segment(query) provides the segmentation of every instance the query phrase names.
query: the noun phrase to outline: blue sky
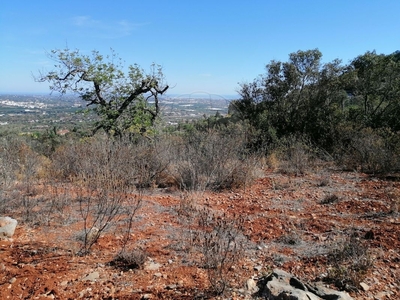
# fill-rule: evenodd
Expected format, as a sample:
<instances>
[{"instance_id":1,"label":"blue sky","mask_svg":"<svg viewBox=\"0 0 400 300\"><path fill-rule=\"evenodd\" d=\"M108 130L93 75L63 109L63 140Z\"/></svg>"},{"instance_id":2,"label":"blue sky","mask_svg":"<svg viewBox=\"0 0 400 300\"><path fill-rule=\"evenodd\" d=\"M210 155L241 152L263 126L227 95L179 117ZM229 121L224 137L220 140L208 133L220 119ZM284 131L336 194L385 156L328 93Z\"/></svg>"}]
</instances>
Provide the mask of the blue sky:
<instances>
[{"instance_id":1,"label":"blue sky","mask_svg":"<svg viewBox=\"0 0 400 300\"><path fill-rule=\"evenodd\" d=\"M239 87L238 83L251 81L264 71L264 66L273 59L287 61L289 53L318 48L323 54L324 63L339 57L345 63L369 50L388 54L400 49L400 0L394 0L322 0L255 0L251 1L223 0L180 1L176 0L118 0L110 1L74 0L64 1L0 0L0 93L21 92L48 92L48 85L34 82L32 75L42 71L51 70L52 63L45 54L51 50L63 48L78 49L83 53L98 50L103 54L110 54L110 47L128 64L137 63L146 70L152 62L162 65L167 81L171 87L169 94L189 94L200 91L221 95L235 95Z\"/></svg>"}]
</instances>

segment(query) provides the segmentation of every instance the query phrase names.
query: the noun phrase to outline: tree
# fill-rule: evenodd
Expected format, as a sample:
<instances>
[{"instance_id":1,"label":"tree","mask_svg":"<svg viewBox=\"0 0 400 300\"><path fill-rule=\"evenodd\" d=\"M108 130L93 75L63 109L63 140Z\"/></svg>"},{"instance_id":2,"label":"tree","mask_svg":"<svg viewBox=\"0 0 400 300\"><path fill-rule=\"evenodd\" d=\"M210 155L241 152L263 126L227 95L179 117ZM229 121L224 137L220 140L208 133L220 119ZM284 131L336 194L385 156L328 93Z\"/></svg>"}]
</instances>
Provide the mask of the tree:
<instances>
[{"instance_id":1,"label":"tree","mask_svg":"<svg viewBox=\"0 0 400 300\"><path fill-rule=\"evenodd\" d=\"M354 82L349 91L353 97L354 107L351 117L356 121L362 125L374 128L385 127L389 127L394 130L400 130L400 123L397 118L400 112L400 57L398 51L390 55L378 54L374 51L358 56L352 61L350 66L353 73Z\"/></svg>"},{"instance_id":2,"label":"tree","mask_svg":"<svg viewBox=\"0 0 400 300\"><path fill-rule=\"evenodd\" d=\"M93 134L102 129L109 134L120 135L127 131L135 130L142 133L152 126L160 113L159 96L165 93L169 87L164 82L164 78L161 66L153 64L148 74L136 64L128 67L127 74L123 70L123 63L112 50L110 56L105 57L97 51L92 51L91 55L80 54L78 50L66 49L62 50L56 49L49 52L49 57L56 62L54 70L47 73L40 73L35 79L40 82L50 82L50 90L63 94L68 93L78 94L99 117L95 125ZM149 105L150 101L155 105Z\"/></svg>"},{"instance_id":3,"label":"tree","mask_svg":"<svg viewBox=\"0 0 400 300\"><path fill-rule=\"evenodd\" d=\"M313 141L329 146L334 139L326 135L332 135L332 130L337 121L338 109L346 96L342 87L341 76L345 70L338 59L326 64L321 63L322 53L317 49L304 51L298 51L290 54L288 62L272 61L266 65L266 73L258 77L251 83L242 84L239 92L241 98L233 103L235 109L231 111L245 119L249 120L254 127L258 129L261 140L268 143L286 135L299 133L306 134L311 137Z\"/></svg>"}]
</instances>

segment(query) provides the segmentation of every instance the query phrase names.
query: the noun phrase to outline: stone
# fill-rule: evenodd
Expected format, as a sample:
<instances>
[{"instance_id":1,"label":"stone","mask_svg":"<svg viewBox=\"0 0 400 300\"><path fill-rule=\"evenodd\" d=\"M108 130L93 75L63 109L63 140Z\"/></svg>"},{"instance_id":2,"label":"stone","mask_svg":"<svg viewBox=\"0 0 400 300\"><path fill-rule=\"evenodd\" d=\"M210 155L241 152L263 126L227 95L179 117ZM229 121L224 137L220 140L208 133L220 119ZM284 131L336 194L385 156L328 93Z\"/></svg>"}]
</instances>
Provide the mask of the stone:
<instances>
[{"instance_id":1,"label":"stone","mask_svg":"<svg viewBox=\"0 0 400 300\"><path fill-rule=\"evenodd\" d=\"M254 270L258 272L260 272L262 270L262 266L260 265L258 265L254 267Z\"/></svg>"},{"instance_id":2,"label":"stone","mask_svg":"<svg viewBox=\"0 0 400 300\"><path fill-rule=\"evenodd\" d=\"M313 285L310 285L306 284L307 288L315 294L324 299L329 299L346 300L350 300L354 299L347 294L349 293L344 292L340 292L326 287L321 283L317 283Z\"/></svg>"},{"instance_id":3,"label":"stone","mask_svg":"<svg viewBox=\"0 0 400 300\"><path fill-rule=\"evenodd\" d=\"M247 290L251 293L254 293L258 291L258 289L256 281L253 279L251 278L247 280L246 285Z\"/></svg>"},{"instance_id":4,"label":"stone","mask_svg":"<svg viewBox=\"0 0 400 300\"><path fill-rule=\"evenodd\" d=\"M89 274L83 278L82 277L82 281L91 281L93 282L97 280L98 278L99 280L100 275L99 277L99 272L95 271L97 272L93 272Z\"/></svg>"},{"instance_id":5,"label":"stone","mask_svg":"<svg viewBox=\"0 0 400 300\"><path fill-rule=\"evenodd\" d=\"M167 285L165 288L168 290L175 290L178 286L175 284L170 284L172 285Z\"/></svg>"},{"instance_id":6,"label":"stone","mask_svg":"<svg viewBox=\"0 0 400 300\"><path fill-rule=\"evenodd\" d=\"M161 266L161 264L156 263L152 261L151 261L147 263L146 263L144 267L144 270L153 271L154 271L158 270Z\"/></svg>"},{"instance_id":7,"label":"stone","mask_svg":"<svg viewBox=\"0 0 400 300\"><path fill-rule=\"evenodd\" d=\"M327 288L321 285L312 285L305 283L283 270L275 269L270 275L259 280L258 288L261 290L256 294L264 299L277 300L287 299L296 300L318 300L325 299L346 300L350 300L354 299L346 293Z\"/></svg>"},{"instance_id":8,"label":"stone","mask_svg":"<svg viewBox=\"0 0 400 300\"><path fill-rule=\"evenodd\" d=\"M10 238L14 235L15 229L17 225L18 222L16 220L9 217L0 217L0 239L5 238Z\"/></svg>"},{"instance_id":9,"label":"stone","mask_svg":"<svg viewBox=\"0 0 400 300\"><path fill-rule=\"evenodd\" d=\"M368 291L370 289L369 285L365 284L367 283L361 282L360 284L361 288L365 291Z\"/></svg>"}]
</instances>

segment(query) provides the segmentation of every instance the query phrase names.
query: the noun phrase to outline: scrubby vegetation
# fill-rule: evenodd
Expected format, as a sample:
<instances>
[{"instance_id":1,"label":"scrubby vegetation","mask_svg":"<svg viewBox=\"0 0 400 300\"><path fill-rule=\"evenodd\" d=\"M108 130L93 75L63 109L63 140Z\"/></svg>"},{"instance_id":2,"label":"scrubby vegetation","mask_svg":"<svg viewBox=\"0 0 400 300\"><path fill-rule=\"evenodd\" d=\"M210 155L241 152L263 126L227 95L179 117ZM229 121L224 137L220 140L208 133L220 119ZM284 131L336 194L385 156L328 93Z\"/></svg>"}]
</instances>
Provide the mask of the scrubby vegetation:
<instances>
[{"instance_id":1,"label":"scrubby vegetation","mask_svg":"<svg viewBox=\"0 0 400 300\"><path fill-rule=\"evenodd\" d=\"M36 225L63 224L71 222L72 212L65 207L74 207L82 222L82 232L76 236L80 244L75 254L87 255L102 233L113 227L119 227L122 233L121 248L112 263L122 268L141 267L145 260L144 252L130 249L129 243L133 220L140 210L144 191L155 188L181 193L182 200L177 212L188 227L190 247L194 247L202 256L197 262L207 269L211 288L216 295L226 291L233 262L240 257L243 236L240 232L243 220L234 221L195 206L188 195L210 191L245 189L262 173L263 168L273 168L282 173L301 175L327 166L376 174L398 173L400 166L400 52L386 55L367 52L344 66L339 60L322 64L319 50L308 50L290 54L288 62L273 61L266 66L266 73L253 81L240 85L240 98L231 102L229 116L218 115L173 126L162 125L157 96L166 90L161 71L156 69L149 75L143 75L138 67L131 68L127 79L110 64L103 64L100 54L80 59L77 52L54 52L70 69L61 74L51 73L42 76L40 80L51 80L54 90L72 89L92 105L99 116L92 135L77 130L61 137L55 129L29 135L3 134L0 138L0 213L16 215L27 224ZM366 250L353 239L330 254L329 259L332 265L328 275L330 280L343 288L346 283L359 284L355 279L372 266ZM322 199L321 204L336 204L340 198L334 193ZM156 101L153 108L145 96L148 92ZM349 265L354 256L362 257L361 263ZM319 186L329 185L329 179L323 177ZM125 89L131 78L134 89ZM84 90L75 86L85 80ZM292 235L287 244L297 244ZM102 94L101 88L107 90L109 94ZM67 85L58 85L68 79ZM276 183L275 188L285 188Z\"/></svg>"}]
</instances>

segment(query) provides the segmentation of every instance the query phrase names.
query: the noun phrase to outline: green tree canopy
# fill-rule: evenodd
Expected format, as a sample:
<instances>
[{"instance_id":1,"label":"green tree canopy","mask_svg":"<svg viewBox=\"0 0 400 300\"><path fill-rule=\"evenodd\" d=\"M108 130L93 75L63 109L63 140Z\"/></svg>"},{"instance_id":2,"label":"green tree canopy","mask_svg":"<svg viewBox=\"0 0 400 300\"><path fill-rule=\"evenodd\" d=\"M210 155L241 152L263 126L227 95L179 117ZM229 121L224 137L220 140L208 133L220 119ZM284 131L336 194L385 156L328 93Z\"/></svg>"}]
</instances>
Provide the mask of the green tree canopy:
<instances>
[{"instance_id":1,"label":"green tree canopy","mask_svg":"<svg viewBox=\"0 0 400 300\"><path fill-rule=\"evenodd\" d=\"M257 130L257 138L264 143L272 142L284 136L296 134L305 135L318 145L328 150L334 149L343 128L353 128L356 132L364 128L385 129L395 132L400 130L400 122L398 117L400 113L400 51L387 55L368 52L355 58L347 65L342 65L341 61L337 59L325 64L321 63L322 53L317 49L291 53L287 62L273 61L266 65L266 73L257 77L253 82L241 84L239 93L241 97L230 105L231 113L246 120Z\"/></svg>"},{"instance_id":2,"label":"green tree canopy","mask_svg":"<svg viewBox=\"0 0 400 300\"><path fill-rule=\"evenodd\" d=\"M159 96L165 93L169 87L164 81L164 77L161 66L153 64L148 74L137 65L131 65L125 68L121 59L112 51L111 55L105 57L95 50L89 55L82 54L77 50L66 49L62 50L57 49L50 52L49 56L55 63L53 71L38 74L36 81L50 83L50 90L63 94L68 93L74 93L79 95L81 99L87 102L87 106L94 110L99 117L99 121L95 124L94 133L101 129L110 134L121 135L124 131L136 130L143 132L149 126L153 125L160 112L159 101ZM155 103L150 106L150 102Z\"/></svg>"},{"instance_id":3,"label":"green tree canopy","mask_svg":"<svg viewBox=\"0 0 400 300\"><path fill-rule=\"evenodd\" d=\"M268 143L275 139L289 134L302 133L309 135L315 140L325 144L332 143L331 131L337 120L338 109L346 96L341 86L341 77L345 70L338 59L326 64L321 63L322 53L317 49L303 51L299 51L290 54L288 62L272 61L266 65L266 73L260 76L250 83L242 84L239 93L242 97L233 103L235 113L250 121L250 123L258 129L262 139Z\"/></svg>"},{"instance_id":4,"label":"green tree canopy","mask_svg":"<svg viewBox=\"0 0 400 300\"><path fill-rule=\"evenodd\" d=\"M400 130L400 123L398 117L400 113L400 52L398 51L390 55L378 54L373 50L357 57L350 63L350 72L352 72L352 85L347 89L352 97L352 119L362 125L374 128L388 127L395 131Z\"/></svg>"}]
</instances>

